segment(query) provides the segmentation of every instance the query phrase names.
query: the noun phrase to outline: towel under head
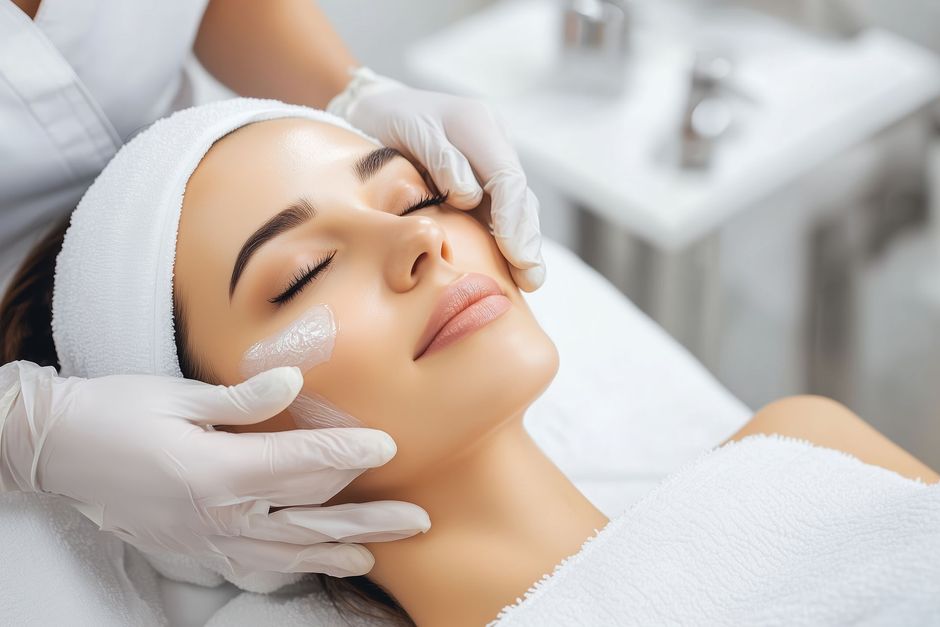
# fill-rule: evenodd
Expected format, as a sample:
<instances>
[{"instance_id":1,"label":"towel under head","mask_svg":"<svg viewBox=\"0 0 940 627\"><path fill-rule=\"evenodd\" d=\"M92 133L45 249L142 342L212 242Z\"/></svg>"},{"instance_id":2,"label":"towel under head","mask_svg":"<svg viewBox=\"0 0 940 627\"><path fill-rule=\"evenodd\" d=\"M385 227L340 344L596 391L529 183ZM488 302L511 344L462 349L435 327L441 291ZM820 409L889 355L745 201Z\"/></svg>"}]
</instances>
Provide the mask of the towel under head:
<instances>
[{"instance_id":1,"label":"towel under head","mask_svg":"<svg viewBox=\"0 0 940 627\"><path fill-rule=\"evenodd\" d=\"M186 183L210 147L225 135L250 123L279 118L296 117L335 124L379 144L340 118L320 110L264 99L236 98L184 109L154 123L123 146L82 197L72 216L56 265L52 307L53 337L63 376L93 377L114 374L154 374L181 377L175 341L173 317L173 276L178 228Z\"/></svg>"}]
</instances>

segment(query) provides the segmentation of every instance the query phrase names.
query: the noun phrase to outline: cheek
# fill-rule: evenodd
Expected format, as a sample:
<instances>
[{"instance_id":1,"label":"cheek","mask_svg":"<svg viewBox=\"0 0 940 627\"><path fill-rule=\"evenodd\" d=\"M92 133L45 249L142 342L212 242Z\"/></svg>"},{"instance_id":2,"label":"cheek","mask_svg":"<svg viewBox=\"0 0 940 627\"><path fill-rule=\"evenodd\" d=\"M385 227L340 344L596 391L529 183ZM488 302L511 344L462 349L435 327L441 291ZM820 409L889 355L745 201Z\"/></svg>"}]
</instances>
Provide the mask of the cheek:
<instances>
[{"instance_id":1,"label":"cheek","mask_svg":"<svg viewBox=\"0 0 940 627\"><path fill-rule=\"evenodd\" d=\"M412 364L408 351L406 339L401 332L400 313L374 291L357 290L353 301L332 300L331 305L335 317L337 330L331 360L306 372L304 392L317 394L358 420L364 426L385 430L394 436L395 425L401 422L410 393L410 384L407 380L407 369Z\"/></svg>"},{"instance_id":2,"label":"cheek","mask_svg":"<svg viewBox=\"0 0 940 627\"><path fill-rule=\"evenodd\" d=\"M332 360L309 371L305 376L304 392L317 394L357 420L362 426L386 431L395 441L399 449L396 457L380 469L367 471L339 499L348 499L352 491L384 489L390 486L406 483L409 476L427 465L424 455L416 452L437 450L441 447L431 439L427 430L428 416L437 414L441 406L437 394L427 394L428 387L411 358L411 341L400 332L400 310L394 310L388 302L366 299L350 305L334 304L338 329Z\"/></svg>"}]
</instances>

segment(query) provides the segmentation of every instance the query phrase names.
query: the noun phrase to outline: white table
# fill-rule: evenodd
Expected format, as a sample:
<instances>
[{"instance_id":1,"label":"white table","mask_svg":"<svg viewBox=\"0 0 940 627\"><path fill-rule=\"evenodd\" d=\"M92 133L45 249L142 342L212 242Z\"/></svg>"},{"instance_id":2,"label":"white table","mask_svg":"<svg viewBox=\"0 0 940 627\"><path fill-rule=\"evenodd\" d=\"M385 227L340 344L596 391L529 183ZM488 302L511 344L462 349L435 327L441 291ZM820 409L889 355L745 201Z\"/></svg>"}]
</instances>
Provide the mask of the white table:
<instances>
[{"instance_id":1,"label":"white table","mask_svg":"<svg viewBox=\"0 0 940 627\"><path fill-rule=\"evenodd\" d=\"M594 97L554 87L560 43L560 2L549 0L504 0L414 44L405 57L413 80L428 87L486 98L500 114L527 168L589 214L590 236L612 224L635 236L644 266L647 299L627 293L708 364L713 364L719 242L716 232L728 221L834 163L833 194L848 195L838 185L858 185L870 176L864 169L845 177L841 155L921 110L940 94L940 67L934 55L886 31L870 30L851 40L823 39L762 14L714 3L707 13L693 10L699 3L650 0L635 2L632 58L628 66L627 90L619 100ZM731 99L735 122L718 144L709 170L689 171L676 167L679 125L688 90L688 73L696 49L718 49L734 60L733 88L747 97ZM593 263L590 249L577 251Z\"/></svg>"}]
</instances>

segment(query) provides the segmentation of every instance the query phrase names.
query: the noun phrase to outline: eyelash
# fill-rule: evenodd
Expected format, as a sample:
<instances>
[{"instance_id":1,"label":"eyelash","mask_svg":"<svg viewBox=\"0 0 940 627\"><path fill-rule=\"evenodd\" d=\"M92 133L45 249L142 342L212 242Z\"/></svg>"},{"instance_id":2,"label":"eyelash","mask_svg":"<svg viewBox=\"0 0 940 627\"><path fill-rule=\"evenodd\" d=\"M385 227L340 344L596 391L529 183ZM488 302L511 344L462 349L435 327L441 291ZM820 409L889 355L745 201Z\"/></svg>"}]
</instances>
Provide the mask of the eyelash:
<instances>
[{"instance_id":1,"label":"eyelash","mask_svg":"<svg viewBox=\"0 0 940 627\"><path fill-rule=\"evenodd\" d=\"M280 295L269 299L270 304L285 305L298 295L308 284L329 267L337 251L334 250L313 264L307 266L292 278L287 288ZM427 207L444 204L448 196L448 192L434 194L428 193L424 197L401 212L397 215L401 217Z\"/></svg>"},{"instance_id":2,"label":"eyelash","mask_svg":"<svg viewBox=\"0 0 940 627\"><path fill-rule=\"evenodd\" d=\"M404 210L397 215L401 217L409 214L415 211L428 207L443 204L445 203L448 197L448 192L433 194L429 193L423 198Z\"/></svg>"},{"instance_id":3,"label":"eyelash","mask_svg":"<svg viewBox=\"0 0 940 627\"><path fill-rule=\"evenodd\" d=\"M301 271L291 279L290 283L286 289L279 295L273 298L269 299L270 304L283 305L289 302L302 291L307 284L328 268L336 253L335 250L319 260L314 265L308 265Z\"/></svg>"}]
</instances>

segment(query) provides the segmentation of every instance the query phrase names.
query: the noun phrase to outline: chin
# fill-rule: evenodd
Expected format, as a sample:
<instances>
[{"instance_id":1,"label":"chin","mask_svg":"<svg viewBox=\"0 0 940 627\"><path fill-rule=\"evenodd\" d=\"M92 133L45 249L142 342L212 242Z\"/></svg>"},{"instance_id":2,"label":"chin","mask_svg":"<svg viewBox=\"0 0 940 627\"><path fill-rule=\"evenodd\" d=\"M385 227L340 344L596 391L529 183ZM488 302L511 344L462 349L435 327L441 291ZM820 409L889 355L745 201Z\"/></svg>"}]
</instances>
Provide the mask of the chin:
<instances>
[{"instance_id":1,"label":"chin","mask_svg":"<svg viewBox=\"0 0 940 627\"><path fill-rule=\"evenodd\" d=\"M514 413L523 412L544 392L556 375L559 365L559 356L556 346L542 329L536 325L534 329L508 334L499 348L499 355L494 362L490 380L495 394L500 400L504 413Z\"/></svg>"},{"instance_id":2,"label":"chin","mask_svg":"<svg viewBox=\"0 0 940 627\"><path fill-rule=\"evenodd\" d=\"M486 432L500 421L520 415L541 395L554 378L559 366L558 352L554 344L528 311L517 308L464 341L463 346L454 344L450 362L442 367L438 374L448 379L441 382L442 398L449 406L451 415L462 415L476 425L475 431Z\"/></svg>"}]
</instances>

